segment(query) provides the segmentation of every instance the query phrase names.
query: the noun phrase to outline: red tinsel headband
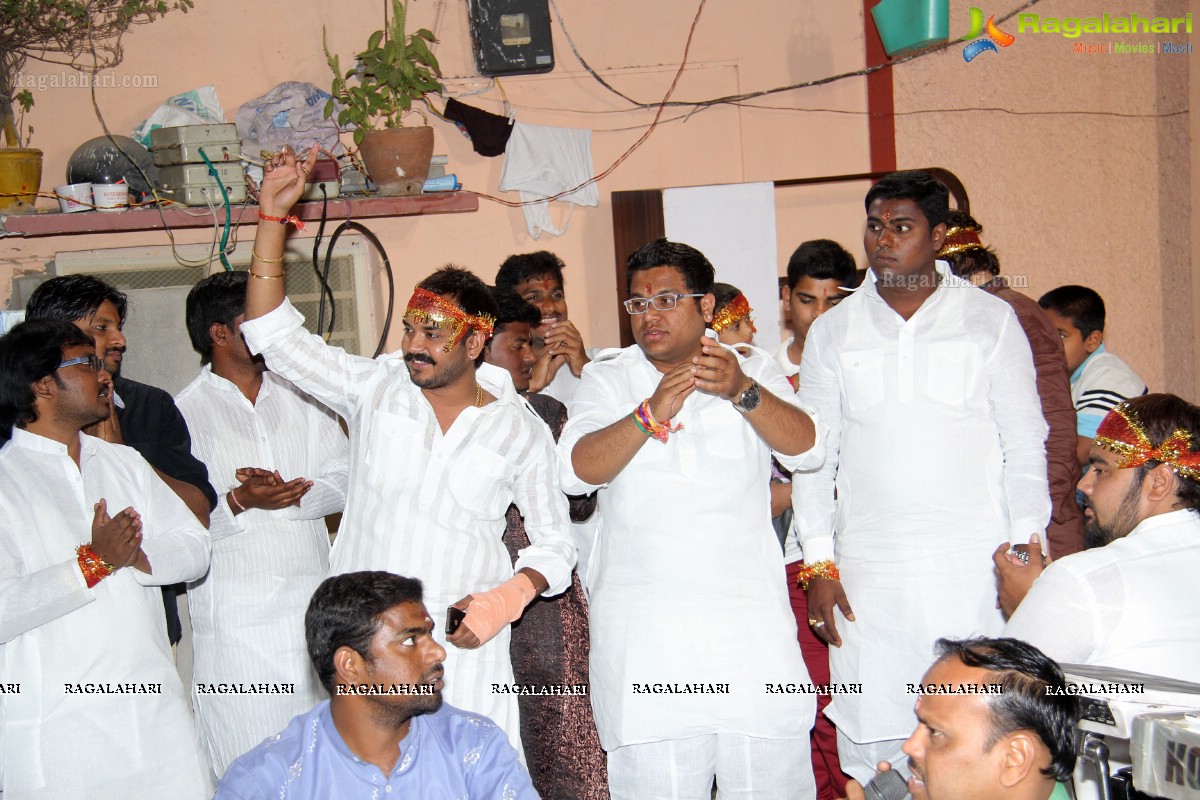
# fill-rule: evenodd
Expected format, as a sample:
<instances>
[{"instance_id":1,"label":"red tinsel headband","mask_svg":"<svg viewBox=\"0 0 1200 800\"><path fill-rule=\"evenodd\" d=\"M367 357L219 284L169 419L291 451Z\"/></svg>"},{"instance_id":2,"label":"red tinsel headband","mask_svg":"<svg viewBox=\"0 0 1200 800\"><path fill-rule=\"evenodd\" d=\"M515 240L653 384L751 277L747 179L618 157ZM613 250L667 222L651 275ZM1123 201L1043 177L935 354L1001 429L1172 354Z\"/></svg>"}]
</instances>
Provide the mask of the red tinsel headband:
<instances>
[{"instance_id":1,"label":"red tinsel headband","mask_svg":"<svg viewBox=\"0 0 1200 800\"><path fill-rule=\"evenodd\" d=\"M1151 460L1169 464L1177 473L1193 480L1200 480L1200 452L1191 450L1192 434L1183 429L1177 429L1156 448L1152 445L1143 426L1134 411L1123 402L1109 412L1098 428L1094 442L1120 456L1117 466L1122 469L1139 467Z\"/></svg>"},{"instance_id":2,"label":"red tinsel headband","mask_svg":"<svg viewBox=\"0 0 1200 800\"><path fill-rule=\"evenodd\" d=\"M715 316L711 326L714 331L718 333L734 325L751 314L753 310L744 294L740 293L724 307ZM751 331L756 335L757 331L751 320Z\"/></svg>"},{"instance_id":3,"label":"red tinsel headband","mask_svg":"<svg viewBox=\"0 0 1200 800\"><path fill-rule=\"evenodd\" d=\"M985 249L977 231L970 228L956 227L948 228L943 246L936 256L941 258L971 249Z\"/></svg>"},{"instance_id":4,"label":"red tinsel headband","mask_svg":"<svg viewBox=\"0 0 1200 800\"><path fill-rule=\"evenodd\" d=\"M417 287L409 301L403 318L418 322L430 324L450 332L450 337L443 347L444 351L448 352L471 330L483 333L486 339L492 335L495 320L490 314L471 315L448 300L430 291Z\"/></svg>"}]
</instances>

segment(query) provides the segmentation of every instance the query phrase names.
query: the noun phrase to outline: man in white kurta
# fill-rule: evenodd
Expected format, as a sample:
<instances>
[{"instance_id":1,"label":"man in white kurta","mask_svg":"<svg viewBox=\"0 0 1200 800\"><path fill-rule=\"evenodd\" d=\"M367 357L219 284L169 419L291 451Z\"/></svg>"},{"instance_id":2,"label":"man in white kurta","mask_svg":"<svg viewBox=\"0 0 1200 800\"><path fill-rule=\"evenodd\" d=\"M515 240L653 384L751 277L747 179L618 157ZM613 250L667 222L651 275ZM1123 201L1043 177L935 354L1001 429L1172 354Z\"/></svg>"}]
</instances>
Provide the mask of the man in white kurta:
<instances>
[{"instance_id":1,"label":"man in white kurta","mask_svg":"<svg viewBox=\"0 0 1200 800\"><path fill-rule=\"evenodd\" d=\"M743 357L710 338L699 344L712 315L712 267L697 250L661 239L632 255L631 320L638 346L603 352L585 368L558 448L565 489L573 494L598 490L603 514L593 562L590 607L592 701L601 742L608 754L612 797L709 797L714 774L723 791L764 798L814 796L807 735L814 721L815 704L783 581L784 565L770 518L770 448L755 425L765 418L789 428L804 416L786 380L768 356ZM636 450L609 480L594 476L587 446L594 440L605 453L622 450L626 433ZM789 468L820 463L820 428L810 421L809 434L796 436L801 452L773 453ZM649 441L631 415L643 403L661 406L652 416L681 427L661 441ZM684 381L678 409L660 392L679 375ZM673 265L676 261L697 269L690 281ZM698 357L696 383L686 384L693 356ZM748 410L734 407L748 383L747 398ZM714 377L722 370L731 378L720 390Z\"/></svg>"},{"instance_id":2,"label":"man in white kurta","mask_svg":"<svg viewBox=\"0 0 1200 800\"><path fill-rule=\"evenodd\" d=\"M1200 479L1200 409L1173 395L1155 394L1128 400L1109 413L1100 425L1090 451L1089 470L1078 484L1087 504L1085 515L1090 540L1108 543L1057 560L1041 572L1007 624L1003 635L1028 641L1059 662L1101 666L1200 683ZM1033 566L1002 565L1002 576L1013 569L1039 569ZM1182 432L1170 446L1164 442L1173 432Z\"/></svg>"},{"instance_id":3,"label":"man in white kurta","mask_svg":"<svg viewBox=\"0 0 1200 800\"><path fill-rule=\"evenodd\" d=\"M159 586L197 578L208 565L208 536L197 520L136 451L76 432L69 443L16 426L0 454L0 682L6 689L2 697L3 797L7 800L58 800L75 796L111 800L199 800L211 795L207 767L167 639ZM75 548L92 541L97 505L102 499L112 517L128 507L140 514L142 566L123 567L88 589ZM89 381L94 403L97 379L81 374L93 367L77 362L54 371L66 385ZM67 323L43 320L27 325L65 325L90 343L63 348L64 361L94 353L89 338ZM50 422L57 414L39 405L39 422ZM7 350L24 326L16 327L0 350ZM6 352L0 355L0 372L10 371ZM35 420L26 427L42 430Z\"/></svg>"},{"instance_id":4,"label":"man in white kurta","mask_svg":"<svg viewBox=\"0 0 1200 800\"><path fill-rule=\"evenodd\" d=\"M284 297L282 265L287 229L269 218L287 218L317 160L314 146L303 164L285 147L265 165L260 197L262 220L256 229L243 332L252 352L262 352L271 369L341 415L350 429L351 475L346 508L331 555L332 573L382 569L422 579L437 630L444 630L449 604L466 614L447 642L446 672L454 678L445 692L448 703L492 718L521 751L517 695L495 690L512 681L508 626L539 593L554 595L568 588L576 553L568 533L568 505L558 483L551 432L516 392L506 370L477 362L491 333L495 306L486 284L464 269L446 267L429 276L415 289L402 318L402 351L376 360L351 355L302 330L302 317ZM521 551L515 566L502 540L509 505L515 503L524 516L531 546Z\"/></svg>"},{"instance_id":5,"label":"man in white kurta","mask_svg":"<svg viewBox=\"0 0 1200 800\"><path fill-rule=\"evenodd\" d=\"M205 279L188 294L187 321L204 364L198 376L175 399L192 433L192 453L204 462L219 499L210 519L212 550L209 573L189 586L188 598L195 648L192 697L199 727L218 778L231 762L327 697L312 667L305 642L304 615L314 590L328 574L330 542L324 516L343 510L348 478L348 442L332 412L265 369L260 360L250 356L238 329L244 307L246 273L223 272ZM247 477L237 471L252 467L267 476Z\"/></svg>"},{"instance_id":6,"label":"man in white kurta","mask_svg":"<svg viewBox=\"0 0 1200 800\"><path fill-rule=\"evenodd\" d=\"M446 608L470 594L505 582L526 566L542 573L549 585L546 595L558 594L568 587L575 551L567 533L568 509L554 466L553 440L547 427L517 394L506 371L484 363L476 369L477 382L497 400L480 407L466 407L444 433L399 353L376 360L353 356L329 345L301 328L302 316L286 300L282 307L241 327L252 350L263 352L270 368L346 418L350 432L351 472L346 508L331 554L331 574L379 568L421 578L426 588L427 605L439 631L445 628ZM477 650L447 647L447 702L489 717L506 730L515 747L520 741L516 695L493 691L493 685L513 683L507 628ZM507 509L512 502L523 512L531 544L513 566L502 540Z\"/></svg>"},{"instance_id":7,"label":"man in white kurta","mask_svg":"<svg viewBox=\"0 0 1200 800\"><path fill-rule=\"evenodd\" d=\"M878 759L905 769L899 747L915 726L914 699L905 686L919 682L939 637L996 636L1004 624L996 600L991 553L1003 540L1026 545L1033 533L1044 533L1050 512L1044 444L1047 428L1042 416L1029 344L1010 306L954 277L934 255L944 239L945 223L932 224L913 199L868 195L867 253L873 267L860 289L812 323L801 364L799 400L816 411L829 430L825 465L815 473L797 473L792 487L797 526L808 566L834 560L852 617L824 617L809 585L809 624L836 645L829 650L832 682L862 683L863 694L835 696L824 713L837 725L842 768L862 783L871 778Z\"/></svg>"}]
</instances>

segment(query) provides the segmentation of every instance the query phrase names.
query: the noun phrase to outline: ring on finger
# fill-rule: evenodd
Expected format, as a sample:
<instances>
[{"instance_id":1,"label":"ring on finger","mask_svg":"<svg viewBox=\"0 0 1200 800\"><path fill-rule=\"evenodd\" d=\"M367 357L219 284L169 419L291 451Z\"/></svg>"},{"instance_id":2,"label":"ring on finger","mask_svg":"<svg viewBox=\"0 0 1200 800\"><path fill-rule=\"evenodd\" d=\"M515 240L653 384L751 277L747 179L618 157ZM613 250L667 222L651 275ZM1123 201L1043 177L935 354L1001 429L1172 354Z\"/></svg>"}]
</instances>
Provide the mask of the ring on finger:
<instances>
[{"instance_id":1,"label":"ring on finger","mask_svg":"<svg viewBox=\"0 0 1200 800\"><path fill-rule=\"evenodd\" d=\"M815 628L821 628L826 624L824 620L818 620L816 621L810 621L810 624Z\"/></svg>"}]
</instances>

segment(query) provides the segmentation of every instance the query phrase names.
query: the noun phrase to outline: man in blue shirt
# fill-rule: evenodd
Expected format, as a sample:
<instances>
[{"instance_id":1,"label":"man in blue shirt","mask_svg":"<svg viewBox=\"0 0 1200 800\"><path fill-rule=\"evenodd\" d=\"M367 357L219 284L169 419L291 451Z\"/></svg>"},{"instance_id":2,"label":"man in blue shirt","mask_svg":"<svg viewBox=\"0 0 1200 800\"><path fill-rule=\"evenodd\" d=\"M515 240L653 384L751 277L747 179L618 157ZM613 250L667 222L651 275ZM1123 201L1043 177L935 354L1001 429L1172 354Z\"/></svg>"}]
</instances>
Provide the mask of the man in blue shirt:
<instances>
[{"instance_id":1,"label":"man in blue shirt","mask_svg":"<svg viewBox=\"0 0 1200 800\"><path fill-rule=\"evenodd\" d=\"M444 649L432 636L433 622L423 604L421 581L379 571L342 574L325 580L314 593L305 617L307 647L318 676L332 698L293 720L285 730L237 759L227 770L214 800L287 799L418 797L427 800L461 798L535 800L539 797L504 732L487 718L442 703Z\"/></svg>"}]
</instances>

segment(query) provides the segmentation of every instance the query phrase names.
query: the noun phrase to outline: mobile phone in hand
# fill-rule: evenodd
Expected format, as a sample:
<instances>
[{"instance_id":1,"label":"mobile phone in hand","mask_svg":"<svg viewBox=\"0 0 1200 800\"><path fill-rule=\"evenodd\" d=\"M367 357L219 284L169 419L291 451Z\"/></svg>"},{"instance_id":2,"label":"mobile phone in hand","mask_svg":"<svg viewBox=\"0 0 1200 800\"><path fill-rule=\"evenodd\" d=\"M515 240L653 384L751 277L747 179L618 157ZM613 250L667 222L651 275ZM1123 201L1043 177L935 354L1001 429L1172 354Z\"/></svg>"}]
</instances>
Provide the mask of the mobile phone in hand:
<instances>
[{"instance_id":1,"label":"mobile phone in hand","mask_svg":"<svg viewBox=\"0 0 1200 800\"><path fill-rule=\"evenodd\" d=\"M455 607L449 607L447 611L446 632L447 636L454 634L458 629L465 618L467 612Z\"/></svg>"}]
</instances>

